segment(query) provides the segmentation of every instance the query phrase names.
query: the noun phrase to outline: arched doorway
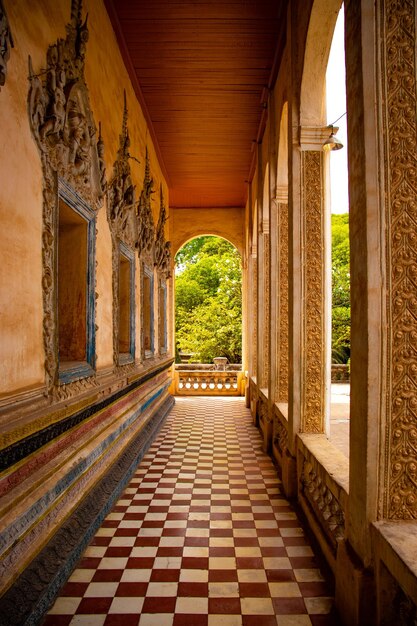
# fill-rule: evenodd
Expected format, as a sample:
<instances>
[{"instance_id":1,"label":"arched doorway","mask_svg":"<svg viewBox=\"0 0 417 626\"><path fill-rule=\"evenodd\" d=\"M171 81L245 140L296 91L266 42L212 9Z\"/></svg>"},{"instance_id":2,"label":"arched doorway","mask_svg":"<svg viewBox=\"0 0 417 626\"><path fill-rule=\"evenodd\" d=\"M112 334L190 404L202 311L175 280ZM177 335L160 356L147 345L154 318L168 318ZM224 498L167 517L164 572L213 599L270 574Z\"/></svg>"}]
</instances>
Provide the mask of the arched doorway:
<instances>
[{"instance_id":1,"label":"arched doorway","mask_svg":"<svg viewBox=\"0 0 417 626\"><path fill-rule=\"evenodd\" d=\"M186 394L241 395L242 377L242 268L241 257L235 246L220 236L204 235L190 240L180 248L175 257L175 295L176 393Z\"/></svg>"}]
</instances>

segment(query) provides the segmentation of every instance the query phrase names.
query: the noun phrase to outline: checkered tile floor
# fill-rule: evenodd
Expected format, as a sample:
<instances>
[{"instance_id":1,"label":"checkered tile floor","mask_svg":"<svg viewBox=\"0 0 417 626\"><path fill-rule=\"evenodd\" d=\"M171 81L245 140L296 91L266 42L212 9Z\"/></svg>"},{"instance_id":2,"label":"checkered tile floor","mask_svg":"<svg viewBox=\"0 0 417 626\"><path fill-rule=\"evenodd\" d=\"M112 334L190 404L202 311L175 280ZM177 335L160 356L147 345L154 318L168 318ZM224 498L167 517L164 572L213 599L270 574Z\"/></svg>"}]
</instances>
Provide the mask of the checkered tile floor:
<instances>
[{"instance_id":1,"label":"checkered tile floor","mask_svg":"<svg viewBox=\"0 0 417 626\"><path fill-rule=\"evenodd\" d=\"M279 480L270 458L262 452L260 437L241 398L181 398L176 398L176 404L155 441L113 511L108 516L45 620L45 626L334 626L339 622L331 617L332 601L330 587L323 578L314 555L294 511L281 493Z\"/></svg>"}]
</instances>

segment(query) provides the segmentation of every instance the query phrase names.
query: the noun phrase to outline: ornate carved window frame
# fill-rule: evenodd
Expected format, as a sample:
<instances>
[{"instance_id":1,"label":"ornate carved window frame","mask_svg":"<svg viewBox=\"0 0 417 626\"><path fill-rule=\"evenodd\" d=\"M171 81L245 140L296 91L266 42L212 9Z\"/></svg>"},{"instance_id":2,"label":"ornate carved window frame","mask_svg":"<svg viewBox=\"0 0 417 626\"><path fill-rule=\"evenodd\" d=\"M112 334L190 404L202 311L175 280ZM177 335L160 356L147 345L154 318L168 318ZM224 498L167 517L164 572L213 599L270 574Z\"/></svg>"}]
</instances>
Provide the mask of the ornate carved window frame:
<instances>
[{"instance_id":1,"label":"ornate carved window frame","mask_svg":"<svg viewBox=\"0 0 417 626\"><path fill-rule=\"evenodd\" d=\"M135 254L124 242L120 241L119 242L117 250L118 256L118 274L117 281L120 294L120 282L121 278L120 273L120 264L121 256L125 257L129 263L130 268L129 275L129 348L128 352L120 352L120 348L118 345L118 365L120 366L132 363L135 361L135 309ZM118 307L118 317L119 337L120 335L120 298L119 296Z\"/></svg>"},{"instance_id":2,"label":"ornate carved window frame","mask_svg":"<svg viewBox=\"0 0 417 626\"><path fill-rule=\"evenodd\" d=\"M96 385L94 344L95 330L95 304L90 309L89 368L70 377L71 384L67 384L67 377L61 377L59 372L57 306L57 247L56 243L59 202L59 189L64 190L79 206L96 213L102 205L106 186L104 144L101 135L97 130L89 101L88 91L84 76L84 68L88 34L87 19L82 19L82 0L71 0L71 20L66 27L66 39L60 38L48 48L46 55L46 68L39 68L36 74L29 56L29 75L28 112L31 131L38 147L42 166L43 182L42 283L43 306L44 310L43 331L45 358L45 381L48 394L58 400L71 397L85 389ZM95 272L95 257L89 260L90 267L90 298L96 299L94 280ZM95 219L91 219L90 236L92 241L96 236Z\"/></svg>"},{"instance_id":3,"label":"ornate carved window frame","mask_svg":"<svg viewBox=\"0 0 417 626\"><path fill-rule=\"evenodd\" d=\"M141 335L142 341L142 355L144 359L148 359L154 356L155 350L154 323L154 273L152 269L144 263L142 264L141 295L141 327L142 331ZM145 307L147 303L145 301L145 278L148 278L150 282L150 297L149 308L150 306L149 321L150 349L145 348Z\"/></svg>"},{"instance_id":4,"label":"ornate carved window frame","mask_svg":"<svg viewBox=\"0 0 417 626\"><path fill-rule=\"evenodd\" d=\"M87 232L87 252L86 275L86 361L81 361L70 368L62 369L58 352L58 378L60 384L66 384L70 382L94 375L96 364L95 339L95 313L96 309L95 288L95 278L96 214L67 182L58 177L58 203L61 198L69 208L76 213L86 222ZM55 258L58 259L59 252L58 245L58 220L56 220L55 253ZM58 290L54 289L55 311L58 307ZM58 285L58 262L56 268L55 284ZM57 335L59 331L59 320L57 326Z\"/></svg>"},{"instance_id":5,"label":"ornate carved window frame","mask_svg":"<svg viewBox=\"0 0 417 626\"><path fill-rule=\"evenodd\" d=\"M158 286L158 313L159 323L158 327L159 355L165 355L168 350L167 341L168 337L167 328L167 287L165 279L160 279ZM161 304L161 299L162 301L162 307Z\"/></svg>"}]
</instances>

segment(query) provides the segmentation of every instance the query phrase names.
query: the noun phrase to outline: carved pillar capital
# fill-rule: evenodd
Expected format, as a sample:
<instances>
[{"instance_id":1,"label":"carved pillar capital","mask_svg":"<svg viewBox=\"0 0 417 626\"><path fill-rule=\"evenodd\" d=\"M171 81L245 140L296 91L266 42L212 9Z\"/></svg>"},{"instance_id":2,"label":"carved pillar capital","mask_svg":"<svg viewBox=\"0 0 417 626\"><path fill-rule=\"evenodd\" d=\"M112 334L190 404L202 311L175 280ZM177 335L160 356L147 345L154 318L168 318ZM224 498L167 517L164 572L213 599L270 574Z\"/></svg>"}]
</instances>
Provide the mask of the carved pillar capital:
<instances>
[{"instance_id":1,"label":"carved pillar capital","mask_svg":"<svg viewBox=\"0 0 417 626\"><path fill-rule=\"evenodd\" d=\"M287 205L288 203L288 185L277 185L274 199L277 204L282 204Z\"/></svg>"},{"instance_id":2,"label":"carved pillar capital","mask_svg":"<svg viewBox=\"0 0 417 626\"><path fill-rule=\"evenodd\" d=\"M331 133L331 128L328 126L323 127L307 126L300 126L299 133L299 144L302 151L321 151L324 143ZM334 126L332 128L334 133L338 132L338 127Z\"/></svg>"}]
</instances>

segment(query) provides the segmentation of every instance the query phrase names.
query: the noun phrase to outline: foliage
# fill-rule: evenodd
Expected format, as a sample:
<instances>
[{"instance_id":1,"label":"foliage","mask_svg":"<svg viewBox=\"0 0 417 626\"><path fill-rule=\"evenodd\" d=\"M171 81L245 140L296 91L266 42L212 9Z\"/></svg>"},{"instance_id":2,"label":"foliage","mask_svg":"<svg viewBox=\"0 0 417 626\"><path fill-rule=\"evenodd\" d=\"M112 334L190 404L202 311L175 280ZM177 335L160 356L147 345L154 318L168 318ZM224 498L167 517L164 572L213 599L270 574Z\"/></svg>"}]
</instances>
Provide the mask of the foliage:
<instances>
[{"instance_id":1,"label":"foliage","mask_svg":"<svg viewBox=\"0 0 417 626\"><path fill-rule=\"evenodd\" d=\"M207 363L217 356L226 356L231 363L241 363L242 302L241 304L241 269L239 253L230 243L219 237L205 236L196 238L185 244L176 256L176 338L179 349L184 352L193 354L196 361Z\"/></svg>"},{"instance_id":2,"label":"foliage","mask_svg":"<svg viewBox=\"0 0 417 626\"><path fill-rule=\"evenodd\" d=\"M202 237L197 237L191 240L180 249L177 253L175 259L177 270L178 272L178 267L182 271L188 265L197 262L199 253L201 249L205 244L212 236L200 236Z\"/></svg>"},{"instance_id":3,"label":"foliage","mask_svg":"<svg viewBox=\"0 0 417 626\"><path fill-rule=\"evenodd\" d=\"M342 214L338 215L332 215L332 361L338 363L346 363L350 355L350 268L349 245L349 218L348 214Z\"/></svg>"}]
</instances>

